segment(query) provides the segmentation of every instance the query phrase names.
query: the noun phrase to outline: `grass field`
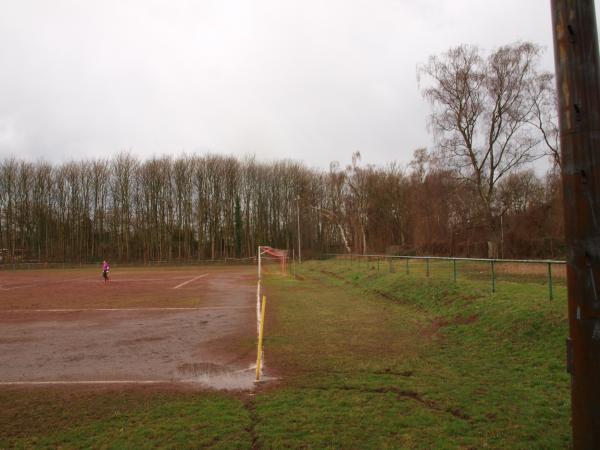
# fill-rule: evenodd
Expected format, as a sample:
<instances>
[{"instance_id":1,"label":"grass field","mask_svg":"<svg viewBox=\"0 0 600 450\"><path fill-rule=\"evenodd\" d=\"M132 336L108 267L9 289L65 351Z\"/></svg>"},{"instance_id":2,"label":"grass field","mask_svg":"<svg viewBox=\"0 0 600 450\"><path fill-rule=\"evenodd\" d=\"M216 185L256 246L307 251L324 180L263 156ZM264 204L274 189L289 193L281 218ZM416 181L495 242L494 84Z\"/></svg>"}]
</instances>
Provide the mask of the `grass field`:
<instances>
[{"instance_id":1,"label":"grass field","mask_svg":"<svg viewBox=\"0 0 600 450\"><path fill-rule=\"evenodd\" d=\"M366 264L359 266L337 261L306 262L297 268L297 277L269 277L263 284L268 297L265 344L266 374L279 379L253 391L225 392L182 388L176 385L138 386L0 387L0 448L55 447L148 448L153 447L198 448L564 448L570 445L569 379L564 367L564 342L567 332L565 287L557 283L554 301L548 301L547 287L537 281L498 279L497 292L492 295L488 280L464 276L455 285L447 268L437 267L428 279L419 271L389 273Z\"/></svg>"}]
</instances>

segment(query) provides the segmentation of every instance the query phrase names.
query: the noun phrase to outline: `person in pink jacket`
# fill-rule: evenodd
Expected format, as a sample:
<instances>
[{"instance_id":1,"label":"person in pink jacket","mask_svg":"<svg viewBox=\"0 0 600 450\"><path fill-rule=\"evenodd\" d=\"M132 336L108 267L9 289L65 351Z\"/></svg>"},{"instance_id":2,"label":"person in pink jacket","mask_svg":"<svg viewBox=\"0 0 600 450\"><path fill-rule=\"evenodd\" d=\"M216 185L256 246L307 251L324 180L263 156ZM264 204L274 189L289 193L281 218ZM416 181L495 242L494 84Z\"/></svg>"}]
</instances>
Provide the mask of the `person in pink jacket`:
<instances>
[{"instance_id":1,"label":"person in pink jacket","mask_svg":"<svg viewBox=\"0 0 600 450\"><path fill-rule=\"evenodd\" d=\"M107 261L105 259L102 264L102 274L105 283L109 282L109 275L110 267Z\"/></svg>"}]
</instances>

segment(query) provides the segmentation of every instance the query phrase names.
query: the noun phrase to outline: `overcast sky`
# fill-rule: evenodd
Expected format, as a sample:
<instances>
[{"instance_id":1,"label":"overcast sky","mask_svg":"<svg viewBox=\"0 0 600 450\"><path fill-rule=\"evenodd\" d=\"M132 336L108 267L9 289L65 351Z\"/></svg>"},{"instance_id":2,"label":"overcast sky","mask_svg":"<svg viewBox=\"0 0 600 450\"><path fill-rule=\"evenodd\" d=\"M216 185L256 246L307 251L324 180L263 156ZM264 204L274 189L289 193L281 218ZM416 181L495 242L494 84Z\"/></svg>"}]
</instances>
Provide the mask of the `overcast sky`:
<instances>
[{"instance_id":1,"label":"overcast sky","mask_svg":"<svg viewBox=\"0 0 600 450\"><path fill-rule=\"evenodd\" d=\"M303 161L311 166L327 167L330 161L349 162L352 151L360 150L364 162L379 164L394 160L407 164L415 148L432 144L426 126L428 108L418 90L415 67L427 61L428 56L465 42L489 49L519 40L529 40L546 48L541 68L553 70L550 0L201 0L193 1L109 0L95 1L71 0L0 0L0 155L59 161L92 157L105 157L126 149L141 157L212 152L236 155L254 154L260 159L289 158Z\"/></svg>"}]
</instances>

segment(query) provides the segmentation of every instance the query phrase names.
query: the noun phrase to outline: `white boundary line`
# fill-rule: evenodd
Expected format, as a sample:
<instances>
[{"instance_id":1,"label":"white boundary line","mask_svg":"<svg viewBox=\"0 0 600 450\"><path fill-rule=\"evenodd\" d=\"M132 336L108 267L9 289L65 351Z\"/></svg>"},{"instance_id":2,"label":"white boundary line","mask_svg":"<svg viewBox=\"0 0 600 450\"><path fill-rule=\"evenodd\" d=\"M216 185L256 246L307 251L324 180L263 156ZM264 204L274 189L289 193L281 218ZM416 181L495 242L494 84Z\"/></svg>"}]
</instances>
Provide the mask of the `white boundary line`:
<instances>
[{"instance_id":1,"label":"white boundary line","mask_svg":"<svg viewBox=\"0 0 600 450\"><path fill-rule=\"evenodd\" d=\"M7 291L26 288L37 287L41 286L46 287L50 285L56 285L77 284L86 283L104 285L103 281L100 277L94 278L84 277L86 278L69 278L49 280L42 282L23 284L19 284L7 287L4 284L0 285L0 291ZM117 282L118 283L125 282L129 283L144 282L163 282L174 281L182 279L187 279L187 277L180 276L156 278L120 278L115 278L111 277L110 282L113 283ZM193 281L198 278L210 275L207 273L185 282L180 285L181 286ZM120 277L123 274L119 274Z\"/></svg>"},{"instance_id":2,"label":"white boundary line","mask_svg":"<svg viewBox=\"0 0 600 450\"><path fill-rule=\"evenodd\" d=\"M18 289L31 287L39 285L40 284L29 284L25 285L20 285L9 287L0 287L0 290L8 291Z\"/></svg>"},{"instance_id":3,"label":"white boundary line","mask_svg":"<svg viewBox=\"0 0 600 450\"><path fill-rule=\"evenodd\" d=\"M1 381L0 386L17 386L40 385L80 385L103 384L156 384L173 383L177 382L179 383L187 381L182 380L112 380L91 380L87 381Z\"/></svg>"},{"instance_id":4,"label":"white boundary line","mask_svg":"<svg viewBox=\"0 0 600 450\"><path fill-rule=\"evenodd\" d=\"M111 277L110 280L111 283L118 282L156 282L173 281L183 279L184 277L160 278L115 278ZM96 279L92 279L72 280L73 283L77 282L82 283L102 283L103 280L100 278Z\"/></svg>"},{"instance_id":5,"label":"white boundary line","mask_svg":"<svg viewBox=\"0 0 600 450\"><path fill-rule=\"evenodd\" d=\"M87 309L83 308L61 309L16 309L0 310L0 313L24 313L47 312L107 312L130 311L180 311L205 310L253 309L254 306L206 306L202 307L158 307L136 308L91 308Z\"/></svg>"},{"instance_id":6,"label":"white boundary line","mask_svg":"<svg viewBox=\"0 0 600 450\"><path fill-rule=\"evenodd\" d=\"M121 384L136 385L176 384L195 384L201 386L206 386L206 382L203 380L189 379L166 379L162 380L66 380L36 381L0 381L0 387L11 386L39 386L62 385L117 385ZM233 373L248 371L248 369L244 369L242 370L234 371Z\"/></svg>"},{"instance_id":7,"label":"white boundary line","mask_svg":"<svg viewBox=\"0 0 600 450\"><path fill-rule=\"evenodd\" d=\"M174 287L173 289L177 289L200 278L204 277L208 275L208 273L205 273L180 284Z\"/></svg>"}]
</instances>

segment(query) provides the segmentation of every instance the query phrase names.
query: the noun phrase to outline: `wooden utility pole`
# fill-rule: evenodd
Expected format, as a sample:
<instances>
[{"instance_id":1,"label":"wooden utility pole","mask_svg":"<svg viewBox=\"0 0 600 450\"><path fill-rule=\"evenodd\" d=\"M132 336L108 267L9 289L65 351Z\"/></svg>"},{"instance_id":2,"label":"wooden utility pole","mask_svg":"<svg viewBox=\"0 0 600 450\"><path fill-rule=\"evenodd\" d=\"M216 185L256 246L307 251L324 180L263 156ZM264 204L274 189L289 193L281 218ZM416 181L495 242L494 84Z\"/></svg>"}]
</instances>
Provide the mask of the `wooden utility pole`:
<instances>
[{"instance_id":1,"label":"wooden utility pole","mask_svg":"<svg viewBox=\"0 0 600 450\"><path fill-rule=\"evenodd\" d=\"M559 109L565 217L565 233L567 248L567 265L569 336L567 343L567 364L571 379L573 445L575 449L600 449L600 70L594 0L551 0L552 10L557 89L559 100Z\"/></svg>"}]
</instances>

